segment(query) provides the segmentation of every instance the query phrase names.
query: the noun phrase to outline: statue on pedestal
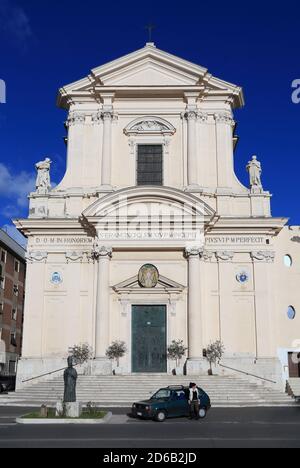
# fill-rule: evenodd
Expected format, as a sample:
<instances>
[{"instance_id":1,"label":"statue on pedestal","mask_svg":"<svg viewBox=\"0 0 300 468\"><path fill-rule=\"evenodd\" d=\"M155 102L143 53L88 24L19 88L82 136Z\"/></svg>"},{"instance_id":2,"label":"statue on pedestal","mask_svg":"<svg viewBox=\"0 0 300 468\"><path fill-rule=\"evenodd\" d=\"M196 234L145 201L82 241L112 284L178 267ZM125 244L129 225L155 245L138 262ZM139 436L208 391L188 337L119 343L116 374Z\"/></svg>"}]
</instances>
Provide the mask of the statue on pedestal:
<instances>
[{"instance_id":1,"label":"statue on pedestal","mask_svg":"<svg viewBox=\"0 0 300 468\"><path fill-rule=\"evenodd\" d=\"M73 367L73 357L69 355L68 360L68 368L65 370L64 375L64 403L72 403L76 402L76 387L77 379L78 375L77 372Z\"/></svg>"},{"instance_id":2,"label":"statue on pedestal","mask_svg":"<svg viewBox=\"0 0 300 468\"><path fill-rule=\"evenodd\" d=\"M261 178L262 170L261 163L257 160L257 156L253 156L251 162L250 160L246 168L249 174L250 180L250 186L252 191L258 190L262 191L263 187L262 186Z\"/></svg>"},{"instance_id":3,"label":"statue on pedestal","mask_svg":"<svg viewBox=\"0 0 300 468\"><path fill-rule=\"evenodd\" d=\"M37 192L43 194L44 194L48 193L51 188L50 175L50 170L52 162L49 158L47 158L43 161L38 162L35 166L37 171L36 188Z\"/></svg>"}]
</instances>

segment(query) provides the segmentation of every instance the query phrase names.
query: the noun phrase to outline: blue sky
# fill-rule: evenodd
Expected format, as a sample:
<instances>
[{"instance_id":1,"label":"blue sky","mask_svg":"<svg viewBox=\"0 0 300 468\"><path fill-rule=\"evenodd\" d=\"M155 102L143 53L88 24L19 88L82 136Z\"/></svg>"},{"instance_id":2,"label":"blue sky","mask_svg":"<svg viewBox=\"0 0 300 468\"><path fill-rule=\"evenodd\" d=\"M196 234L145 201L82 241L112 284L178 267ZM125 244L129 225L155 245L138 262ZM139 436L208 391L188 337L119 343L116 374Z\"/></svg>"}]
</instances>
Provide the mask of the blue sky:
<instances>
[{"instance_id":1,"label":"blue sky","mask_svg":"<svg viewBox=\"0 0 300 468\"><path fill-rule=\"evenodd\" d=\"M26 194L33 188L35 178L34 163L47 155L54 161L52 175L55 182L59 182L65 170L66 149L63 143L65 112L56 108L55 102L58 88L87 75L90 69L144 46L147 36L144 26L150 21L155 22L154 40L157 47L206 67L216 76L244 87L246 107L236 112L240 142L235 157L237 174L243 183L248 184L245 166L252 154L257 154L263 165L263 186L273 193L272 215L290 217L290 224L300 224L299 199L298 191L300 166L299 152L300 105L293 104L291 97L293 80L300 79L300 46L299 42L300 20L300 3L293 0L278 4L254 0L250 2L225 1L206 2L200 0L187 2L163 1L140 2L133 0L129 3L123 1L105 2L90 0L79 2L68 0L0 0L0 79L5 81L7 89L7 103L0 106L0 226L10 225L12 217L27 216Z\"/></svg>"}]
</instances>

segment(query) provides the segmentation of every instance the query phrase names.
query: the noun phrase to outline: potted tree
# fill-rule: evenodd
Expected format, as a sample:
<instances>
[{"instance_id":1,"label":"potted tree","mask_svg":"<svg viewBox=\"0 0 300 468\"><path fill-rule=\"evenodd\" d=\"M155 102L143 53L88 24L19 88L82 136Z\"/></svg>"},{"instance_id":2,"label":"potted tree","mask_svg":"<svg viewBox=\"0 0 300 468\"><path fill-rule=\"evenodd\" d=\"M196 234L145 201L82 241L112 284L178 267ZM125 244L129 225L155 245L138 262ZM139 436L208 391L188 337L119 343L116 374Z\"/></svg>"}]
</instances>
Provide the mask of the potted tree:
<instances>
[{"instance_id":1,"label":"potted tree","mask_svg":"<svg viewBox=\"0 0 300 468\"><path fill-rule=\"evenodd\" d=\"M183 340L173 340L169 346L168 349L168 358L171 360L175 361L176 365L175 369L172 370L173 375L182 375L183 373L183 368L184 367L180 366L180 362L185 353L188 348L185 347L184 344Z\"/></svg>"},{"instance_id":2,"label":"potted tree","mask_svg":"<svg viewBox=\"0 0 300 468\"><path fill-rule=\"evenodd\" d=\"M79 365L81 366L91 360L93 355L93 351L91 347L88 344L84 343L85 344L74 345L73 347L69 348L69 352L72 356L75 363L75 365ZM88 369L84 369L84 372L88 372Z\"/></svg>"},{"instance_id":3,"label":"potted tree","mask_svg":"<svg viewBox=\"0 0 300 468\"><path fill-rule=\"evenodd\" d=\"M120 366L120 358L121 358L126 354L127 350L125 342L121 341L114 341L109 347L106 352L106 356L111 360L116 362L117 366L113 369L113 373L114 375L119 374L121 373Z\"/></svg>"},{"instance_id":4,"label":"potted tree","mask_svg":"<svg viewBox=\"0 0 300 468\"><path fill-rule=\"evenodd\" d=\"M213 375L212 364L216 365L221 359L225 351L224 344L219 340L215 342L210 344L205 351L205 357L209 363L210 367L208 371L208 375L212 376Z\"/></svg>"}]
</instances>

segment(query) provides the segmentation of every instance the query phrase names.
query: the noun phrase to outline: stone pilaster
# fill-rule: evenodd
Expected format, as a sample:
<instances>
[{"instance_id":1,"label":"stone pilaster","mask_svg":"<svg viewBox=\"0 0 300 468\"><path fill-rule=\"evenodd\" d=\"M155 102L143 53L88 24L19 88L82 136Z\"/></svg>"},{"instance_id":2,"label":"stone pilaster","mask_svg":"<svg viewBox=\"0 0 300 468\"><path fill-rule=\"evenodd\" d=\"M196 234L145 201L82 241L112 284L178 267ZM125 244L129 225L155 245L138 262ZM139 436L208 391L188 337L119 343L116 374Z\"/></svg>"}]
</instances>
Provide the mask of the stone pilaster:
<instances>
[{"instance_id":1,"label":"stone pilaster","mask_svg":"<svg viewBox=\"0 0 300 468\"><path fill-rule=\"evenodd\" d=\"M200 254L203 249L196 247L192 247L185 250L185 255L188 260L188 338L189 340L188 344L189 352L188 350L189 359L200 358L202 354L202 317L201 304L200 306L201 298L200 271Z\"/></svg>"},{"instance_id":2,"label":"stone pilaster","mask_svg":"<svg viewBox=\"0 0 300 468\"><path fill-rule=\"evenodd\" d=\"M103 189L112 190L111 180L112 162L112 124L116 117L112 109L106 110L101 114L103 122L103 141L102 164L102 179L101 181Z\"/></svg>"},{"instance_id":3,"label":"stone pilaster","mask_svg":"<svg viewBox=\"0 0 300 468\"><path fill-rule=\"evenodd\" d=\"M198 114L196 110L188 110L184 115L187 121L187 166L188 184L188 188L190 189L198 187L197 182L197 162L196 147L197 149L196 142L196 125Z\"/></svg>"},{"instance_id":4,"label":"stone pilaster","mask_svg":"<svg viewBox=\"0 0 300 468\"><path fill-rule=\"evenodd\" d=\"M217 162L218 188L232 188L234 183L233 179L234 175L233 169L234 165L233 158L233 130L235 123L230 113L215 113L216 131Z\"/></svg>"},{"instance_id":5,"label":"stone pilaster","mask_svg":"<svg viewBox=\"0 0 300 468\"><path fill-rule=\"evenodd\" d=\"M95 246L93 254L98 263L97 288L96 318L95 331L95 353L96 359L104 360L106 359L105 354L109 344L109 326L110 292L109 278L110 268L110 261L112 254L112 250L110 247L102 246Z\"/></svg>"}]
</instances>

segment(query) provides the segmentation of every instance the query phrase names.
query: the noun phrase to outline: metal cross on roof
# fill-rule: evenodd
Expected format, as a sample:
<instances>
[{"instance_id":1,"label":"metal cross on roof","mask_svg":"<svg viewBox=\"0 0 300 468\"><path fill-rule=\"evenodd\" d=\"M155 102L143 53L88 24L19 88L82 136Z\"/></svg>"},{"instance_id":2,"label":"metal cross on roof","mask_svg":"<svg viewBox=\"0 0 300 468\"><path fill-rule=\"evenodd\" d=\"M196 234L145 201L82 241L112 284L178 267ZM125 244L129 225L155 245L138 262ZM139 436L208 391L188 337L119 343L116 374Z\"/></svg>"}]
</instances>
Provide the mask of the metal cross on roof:
<instances>
[{"instance_id":1,"label":"metal cross on roof","mask_svg":"<svg viewBox=\"0 0 300 468\"><path fill-rule=\"evenodd\" d=\"M149 39L148 37L148 42L152 42L152 31L157 27L151 23L149 23L145 28L147 31L148 29Z\"/></svg>"}]
</instances>

